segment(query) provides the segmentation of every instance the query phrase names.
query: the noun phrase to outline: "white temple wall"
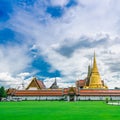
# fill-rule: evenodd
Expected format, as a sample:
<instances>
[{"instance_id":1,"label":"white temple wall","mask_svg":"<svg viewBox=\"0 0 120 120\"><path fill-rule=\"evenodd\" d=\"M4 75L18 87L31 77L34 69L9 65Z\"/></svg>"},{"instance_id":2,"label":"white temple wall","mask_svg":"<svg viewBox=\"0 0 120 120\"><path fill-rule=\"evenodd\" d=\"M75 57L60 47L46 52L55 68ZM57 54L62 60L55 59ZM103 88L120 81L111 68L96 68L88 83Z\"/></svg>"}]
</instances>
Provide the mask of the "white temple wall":
<instances>
[{"instance_id":1,"label":"white temple wall","mask_svg":"<svg viewBox=\"0 0 120 120\"><path fill-rule=\"evenodd\" d=\"M113 97L114 96L110 97L112 100L120 100L120 96L115 96Z\"/></svg>"},{"instance_id":2,"label":"white temple wall","mask_svg":"<svg viewBox=\"0 0 120 120\"><path fill-rule=\"evenodd\" d=\"M52 100L65 100L70 101L70 96L69 95L67 96L10 96L6 97L10 100L14 100L12 99L16 100L20 100L18 99L23 100L39 100L37 101L42 100L49 100L47 101ZM88 100L92 100L90 101L95 100L105 100L107 98L110 100L120 100L120 96L74 96L74 101Z\"/></svg>"},{"instance_id":3,"label":"white temple wall","mask_svg":"<svg viewBox=\"0 0 120 120\"><path fill-rule=\"evenodd\" d=\"M59 100L63 99L63 96L13 96L12 99L16 99L27 100Z\"/></svg>"},{"instance_id":4,"label":"white temple wall","mask_svg":"<svg viewBox=\"0 0 120 120\"><path fill-rule=\"evenodd\" d=\"M77 101L82 100L105 100L107 98L110 100L120 100L120 96L77 96Z\"/></svg>"}]
</instances>

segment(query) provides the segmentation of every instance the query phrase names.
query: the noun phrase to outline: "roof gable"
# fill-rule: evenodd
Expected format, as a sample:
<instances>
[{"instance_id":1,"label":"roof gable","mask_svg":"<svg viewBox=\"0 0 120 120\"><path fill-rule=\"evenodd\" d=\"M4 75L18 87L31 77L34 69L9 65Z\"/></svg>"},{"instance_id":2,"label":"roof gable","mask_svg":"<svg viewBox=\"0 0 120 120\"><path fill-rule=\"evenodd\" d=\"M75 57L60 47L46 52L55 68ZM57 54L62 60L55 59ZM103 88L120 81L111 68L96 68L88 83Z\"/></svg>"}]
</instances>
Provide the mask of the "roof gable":
<instances>
[{"instance_id":1,"label":"roof gable","mask_svg":"<svg viewBox=\"0 0 120 120\"><path fill-rule=\"evenodd\" d=\"M58 89L56 78L55 79L55 80L51 86L50 85L50 89Z\"/></svg>"},{"instance_id":2,"label":"roof gable","mask_svg":"<svg viewBox=\"0 0 120 120\"><path fill-rule=\"evenodd\" d=\"M32 80L26 89L27 90L31 90L29 89L35 90L44 89L45 87L44 83L42 81L38 80L35 78L32 79Z\"/></svg>"}]
</instances>

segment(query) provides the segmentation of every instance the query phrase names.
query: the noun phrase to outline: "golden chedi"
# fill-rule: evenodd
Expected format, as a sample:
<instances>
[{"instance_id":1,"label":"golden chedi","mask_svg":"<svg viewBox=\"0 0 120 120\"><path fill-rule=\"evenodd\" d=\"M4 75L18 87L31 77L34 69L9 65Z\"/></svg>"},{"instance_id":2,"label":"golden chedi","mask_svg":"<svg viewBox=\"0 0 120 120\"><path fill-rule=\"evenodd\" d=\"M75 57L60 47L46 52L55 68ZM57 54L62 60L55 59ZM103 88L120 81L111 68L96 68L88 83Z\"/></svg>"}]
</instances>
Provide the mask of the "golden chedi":
<instances>
[{"instance_id":1,"label":"golden chedi","mask_svg":"<svg viewBox=\"0 0 120 120\"><path fill-rule=\"evenodd\" d=\"M91 70L90 71L90 67L88 72L92 72L90 73L89 74L89 75L86 80L86 82L87 84L83 87L87 89L87 88L90 89L107 89L108 87L104 85L104 83L101 79L97 66L95 52L94 55L93 66Z\"/></svg>"}]
</instances>

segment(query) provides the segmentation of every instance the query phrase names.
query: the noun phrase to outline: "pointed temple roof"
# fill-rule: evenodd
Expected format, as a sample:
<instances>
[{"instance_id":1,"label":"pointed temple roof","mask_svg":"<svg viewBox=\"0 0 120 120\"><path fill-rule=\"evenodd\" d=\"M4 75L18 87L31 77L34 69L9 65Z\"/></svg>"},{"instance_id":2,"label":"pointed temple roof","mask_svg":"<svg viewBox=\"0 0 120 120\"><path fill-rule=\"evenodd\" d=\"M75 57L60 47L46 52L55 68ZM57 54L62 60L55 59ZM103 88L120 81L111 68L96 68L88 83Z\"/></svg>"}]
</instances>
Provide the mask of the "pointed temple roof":
<instances>
[{"instance_id":1,"label":"pointed temple roof","mask_svg":"<svg viewBox=\"0 0 120 120\"><path fill-rule=\"evenodd\" d=\"M95 51L94 53L94 57L93 64L92 73L96 73L99 74L97 66L96 58Z\"/></svg>"},{"instance_id":2,"label":"pointed temple roof","mask_svg":"<svg viewBox=\"0 0 120 120\"><path fill-rule=\"evenodd\" d=\"M109 90L107 86L106 87L103 80L101 80L101 79L98 68L97 67L96 56L94 52L93 66L92 67L88 66L88 74L86 78L85 79L76 81L76 87L63 88L63 89L58 88L56 79L56 77L54 82L51 86L50 89L47 89L44 84L43 81L38 80L35 78L32 79L32 80L26 89L26 90L9 89L7 91L7 95L16 96L48 96L59 96L70 95L87 96L112 96L120 96L120 90Z\"/></svg>"},{"instance_id":3,"label":"pointed temple roof","mask_svg":"<svg viewBox=\"0 0 120 120\"><path fill-rule=\"evenodd\" d=\"M32 80L26 89L26 90L33 89L35 90L44 89L46 88L44 84L41 80L36 80L38 79L34 78Z\"/></svg>"},{"instance_id":4,"label":"pointed temple roof","mask_svg":"<svg viewBox=\"0 0 120 120\"><path fill-rule=\"evenodd\" d=\"M90 82L89 87L92 88L99 88L100 87L101 89L102 85L102 84L101 80L97 66L96 58L95 51L94 54L93 66L90 78Z\"/></svg>"},{"instance_id":5,"label":"pointed temple roof","mask_svg":"<svg viewBox=\"0 0 120 120\"><path fill-rule=\"evenodd\" d=\"M50 86L50 89L58 89L56 78L55 79L54 83Z\"/></svg>"},{"instance_id":6,"label":"pointed temple roof","mask_svg":"<svg viewBox=\"0 0 120 120\"><path fill-rule=\"evenodd\" d=\"M91 70L91 66L89 64L88 68L88 72L86 80L86 86L88 86L90 82Z\"/></svg>"},{"instance_id":7,"label":"pointed temple roof","mask_svg":"<svg viewBox=\"0 0 120 120\"><path fill-rule=\"evenodd\" d=\"M55 79L54 83L50 86L50 89L58 89L56 78Z\"/></svg>"},{"instance_id":8,"label":"pointed temple roof","mask_svg":"<svg viewBox=\"0 0 120 120\"><path fill-rule=\"evenodd\" d=\"M88 85L88 80L86 86L83 88L97 89L107 89L107 86L104 86L104 85L101 79L98 69L97 65L95 51L94 54L93 65L92 69L89 79L89 83ZM87 71L89 72L89 70ZM88 73L88 74L89 74L90 73Z\"/></svg>"}]
</instances>

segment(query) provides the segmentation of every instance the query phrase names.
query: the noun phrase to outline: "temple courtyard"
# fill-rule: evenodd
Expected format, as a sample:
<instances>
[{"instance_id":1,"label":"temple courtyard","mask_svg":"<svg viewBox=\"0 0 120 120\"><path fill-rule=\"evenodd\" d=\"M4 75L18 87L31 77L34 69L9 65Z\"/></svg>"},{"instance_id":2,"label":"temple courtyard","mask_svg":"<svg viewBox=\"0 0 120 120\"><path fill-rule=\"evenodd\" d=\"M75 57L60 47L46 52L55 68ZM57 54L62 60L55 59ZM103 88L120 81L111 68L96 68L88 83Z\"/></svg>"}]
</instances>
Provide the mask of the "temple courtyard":
<instances>
[{"instance_id":1,"label":"temple courtyard","mask_svg":"<svg viewBox=\"0 0 120 120\"><path fill-rule=\"evenodd\" d=\"M22 101L20 102L0 102L0 119L3 120L119 120L120 118L120 106L109 105L104 102L106 101L79 101L75 102L59 101Z\"/></svg>"}]
</instances>

